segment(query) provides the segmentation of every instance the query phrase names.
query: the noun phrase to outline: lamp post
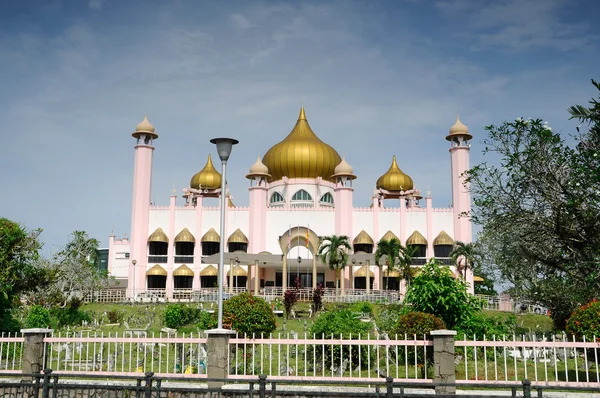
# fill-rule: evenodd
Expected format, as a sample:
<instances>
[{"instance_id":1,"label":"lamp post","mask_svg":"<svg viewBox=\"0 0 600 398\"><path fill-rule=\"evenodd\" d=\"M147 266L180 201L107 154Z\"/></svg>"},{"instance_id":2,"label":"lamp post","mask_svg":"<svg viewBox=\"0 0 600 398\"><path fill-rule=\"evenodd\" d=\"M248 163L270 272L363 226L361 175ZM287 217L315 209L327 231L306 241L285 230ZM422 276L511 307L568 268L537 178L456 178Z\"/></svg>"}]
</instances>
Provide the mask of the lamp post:
<instances>
[{"instance_id":1,"label":"lamp post","mask_svg":"<svg viewBox=\"0 0 600 398\"><path fill-rule=\"evenodd\" d=\"M224 246L225 224L226 198L225 190L226 188L226 165L232 150L233 145L238 144L240 141L229 138L215 138L210 140L210 142L216 145L219 158L221 159L222 169L221 194L220 223L220 245L219 258L218 281L218 322L217 329L223 329L223 284L224 262Z\"/></svg>"},{"instance_id":2,"label":"lamp post","mask_svg":"<svg viewBox=\"0 0 600 398\"><path fill-rule=\"evenodd\" d=\"M237 292L238 284L238 277L237 270L239 266L240 262L239 257L235 257L235 259L236 267L230 272L234 272L235 282L235 286Z\"/></svg>"},{"instance_id":3,"label":"lamp post","mask_svg":"<svg viewBox=\"0 0 600 398\"><path fill-rule=\"evenodd\" d=\"M352 260L352 265L350 275L350 282L351 288L353 291L355 287L354 284L354 276L353 271L354 273L354 267L356 263L356 259L354 257Z\"/></svg>"},{"instance_id":4,"label":"lamp post","mask_svg":"<svg viewBox=\"0 0 600 398\"><path fill-rule=\"evenodd\" d=\"M297 271L297 288L301 287L301 283L299 270L302 259L301 256L298 256L297 259L298 264Z\"/></svg>"},{"instance_id":5,"label":"lamp post","mask_svg":"<svg viewBox=\"0 0 600 398\"><path fill-rule=\"evenodd\" d=\"M133 273L132 290L132 296L134 303L135 301L135 282L136 280L135 273L137 261L135 259L132 261L133 269Z\"/></svg>"}]
</instances>

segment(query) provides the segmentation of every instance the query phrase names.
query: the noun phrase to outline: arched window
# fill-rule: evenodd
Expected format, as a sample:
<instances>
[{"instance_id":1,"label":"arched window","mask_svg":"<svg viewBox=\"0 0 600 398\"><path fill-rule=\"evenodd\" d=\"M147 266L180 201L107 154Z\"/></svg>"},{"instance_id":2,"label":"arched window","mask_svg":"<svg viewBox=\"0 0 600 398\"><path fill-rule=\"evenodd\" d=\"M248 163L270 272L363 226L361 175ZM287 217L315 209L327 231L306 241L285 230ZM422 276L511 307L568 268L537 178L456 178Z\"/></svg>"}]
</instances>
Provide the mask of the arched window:
<instances>
[{"instance_id":1,"label":"arched window","mask_svg":"<svg viewBox=\"0 0 600 398\"><path fill-rule=\"evenodd\" d=\"M312 198L310 194L306 191L302 189L293 194L292 201L312 201Z\"/></svg>"},{"instance_id":2,"label":"arched window","mask_svg":"<svg viewBox=\"0 0 600 398\"><path fill-rule=\"evenodd\" d=\"M284 201L284 199L282 195L278 192L274 192L271 197L270 202L271 206L272 205L282 204Z\"/></svg>"},{"instance_id":3,"label":"arched window","mask_svg":"<svg viewBox=\"0 0 600 398\"><path fill-rule=\"evenodd\" d=\"M335 204L334 203L334 200L332 195L330 194L332 193L327 192L321 197L319 202L322 204L331 205Z\"/></svg>"}]
</instances>

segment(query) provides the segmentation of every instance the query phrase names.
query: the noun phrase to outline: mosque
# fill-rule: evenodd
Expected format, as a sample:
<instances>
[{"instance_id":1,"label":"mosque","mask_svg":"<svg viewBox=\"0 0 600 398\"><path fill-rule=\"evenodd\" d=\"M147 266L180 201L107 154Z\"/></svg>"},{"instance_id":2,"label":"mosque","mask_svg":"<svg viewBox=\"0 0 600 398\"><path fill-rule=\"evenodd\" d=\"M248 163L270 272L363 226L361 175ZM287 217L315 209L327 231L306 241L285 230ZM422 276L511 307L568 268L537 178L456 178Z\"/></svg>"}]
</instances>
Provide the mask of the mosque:
<instances>
[{"instance_id":1,"label":"mosque","mask_svg":"<svg viewBox=\"0 0 600 398\"><path fill-rule=\"evenodd\" d=\"M375 183L370 207L353 207L353 182L357 177L349 163L313 132L302 106L296 125L285 138L273 146L248 169L249 207L235 206L228 191L221 193L221 176L209 154L204 167L192 177L188 188L183 189L184 205L176 204L177 194L172 192L167 206L151 205L152 160L158 133L145 116L132 135L136 139L134 166L131 239L109 237L108 270L126 290L129 297L150 292L168 298L214 291L220 282L227 292L249 291L257 295L267 291L280 294L299 280L302 288L308 290L322 284L325 289L336 289L337 294L375 294L384 290L402 294L406 287L397 270L388 271L386 265L375 263L374 255L378 241L396 238L404 245L417 248L412 264L416 269L434 256L455 270L449 256L455 241L472 242L471 221L459 215L470 210L470 195L463 185L461 174L469 168L470 135L468 129L458 118L445 137L450 143L450 176L452 183L452 207L433 208L430 193L421 194L410 177L401 170L394 155L388 168ZM352 245L348 264L338 276L315 255L324 236L346 235ZM210 198L219 198L226 194L225 235L220 237L220 206L209 206ZM223 281L218 281L220 239L225 239ZM468 270L465 277L472 290L473 274Z\"/></svg>"}]
</instances>

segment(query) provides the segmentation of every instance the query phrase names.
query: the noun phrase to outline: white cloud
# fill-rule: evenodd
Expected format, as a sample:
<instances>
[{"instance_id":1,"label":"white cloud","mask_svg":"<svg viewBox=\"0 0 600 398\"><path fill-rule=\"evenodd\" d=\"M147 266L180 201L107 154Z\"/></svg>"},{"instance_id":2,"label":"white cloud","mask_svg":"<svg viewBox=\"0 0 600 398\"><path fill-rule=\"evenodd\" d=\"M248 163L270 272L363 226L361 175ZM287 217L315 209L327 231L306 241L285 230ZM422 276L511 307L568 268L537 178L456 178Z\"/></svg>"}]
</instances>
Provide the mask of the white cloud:
<instances>
[{"instance_id":1,"label":"white cloud","mask_svg":"<svg viewBox=\"0 0 600 398\"><path fill-rule=\"evenodd\" d=\"M231 20L235 23L237 27L243 30L245 30L256 27L257 25L252 24L244 15L237 13L231 15Z\"/></svg>"}]
</instances>

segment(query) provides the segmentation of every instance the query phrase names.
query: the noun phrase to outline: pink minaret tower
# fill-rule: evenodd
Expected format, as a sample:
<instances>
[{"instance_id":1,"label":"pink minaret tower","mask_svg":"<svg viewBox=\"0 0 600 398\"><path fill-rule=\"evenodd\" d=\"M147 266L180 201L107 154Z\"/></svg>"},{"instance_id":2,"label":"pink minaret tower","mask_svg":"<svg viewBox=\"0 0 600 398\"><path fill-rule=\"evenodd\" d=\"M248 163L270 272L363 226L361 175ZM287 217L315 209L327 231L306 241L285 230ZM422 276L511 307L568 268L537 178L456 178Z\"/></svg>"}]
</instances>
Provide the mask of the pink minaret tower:
<instances>
[{"instance_id":1,"label":"pink minaret tower","mask_svg":"<svg viewBox=\"0 0 600 398\"><path fill-rule=\"evenodd\" d=\"M145 275L147 267L147 245L151 196L152 168L152 160L154 148L153 141L158 138L154 126L150 123L145 115L143 121L136 126L136 131L131 135L136 139L134 169L131 234L130 253L130 259L131 263L129 271L127 293L130 298L137 292L145 290Z\"/></svg>"},{"instance_id":2,"label":"pink minaret tower","mask_svg":"<svg viewBox=\"0 0 600 398\"><path fill-rule=\"evenodd\" d=\"M469 169L469 157L470 147L469 140L473 138L469 133L467 126L463 125L458 116L455 124L450 128L448 136L446 138L451 144L450 150L451 164L452 199L454 226L454 240L466 243L472 242L472 227L469 217L471 197L467 186L465 186L463 173ZM471 293L473 293L473 274L471 270L467 274L467 281L470 286Z\"/></svg>"},{"instance_id":3,"label":"pink minaret tower","mask_svg":"<svg viewBox=\"0 0 600 398\"><path fill-rule=\"evenodd\" d=\"M247 252L256 253L266 250L266 220L267 200L268 190L267 179L271 177L267 166L263 164L259 155L256 162L250 167L249 174L245 176L250 180L249 195L249 239L250 245Z\"/></svg>"},{"instance_id":4,"label":"pink minaret tower","mask_svg":"<svg viewBox=\"0 0 600 398\"><path fill-rule=\"evenodd\" d=\"M357 178L353 173L353 168L343 159L335 168L332 176L335 180L334 196L335 212L335 233L339 236L348 236L349 240L352 240L353 232L353 192L352 181ZM341 287L342 295L344 294L346 278L350 282L352 279L352 265L344 268L344 275L341 279Z\"/></svg>"}]
</instances>

